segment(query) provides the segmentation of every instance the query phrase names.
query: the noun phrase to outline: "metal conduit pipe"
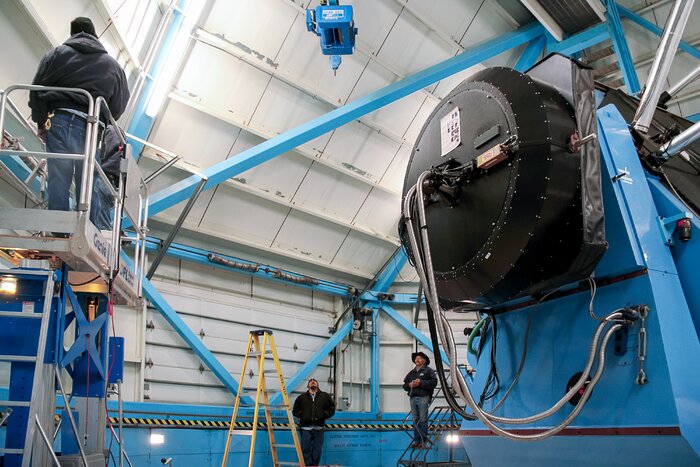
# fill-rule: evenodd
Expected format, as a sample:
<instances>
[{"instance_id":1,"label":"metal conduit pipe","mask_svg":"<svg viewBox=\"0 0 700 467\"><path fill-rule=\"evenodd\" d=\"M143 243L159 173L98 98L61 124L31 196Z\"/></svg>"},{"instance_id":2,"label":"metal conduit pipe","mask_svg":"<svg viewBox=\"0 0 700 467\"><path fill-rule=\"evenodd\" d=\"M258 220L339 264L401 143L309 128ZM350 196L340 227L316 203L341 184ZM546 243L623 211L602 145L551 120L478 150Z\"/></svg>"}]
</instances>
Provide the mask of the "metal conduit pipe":
<instances>
[{"instance_id":1,"label":"metal conduit pipe","mask_svg":"<svg viewBox=\"0 0 700 467\"><path fill-rule=\"evenodd\" d=\"M682 79L673 85L666 91L662 92L659 103L664 104L695 80L700 74L700 65Z\"/></svg>"},{"instance_id":2,"label":"metal conduit pipe","mask_svg":"<svg viewBox=\"0 0 700 467\"><path fill-rule=\"evenodd\" d=\"M696 123L675 137L670 141L661 146L659 150L662 158L666 160L681 152L700 138L700 122L696 122Z\"/></svg>"},{"instance_id":3,"label":"metal conduit pipe","mask_svg":"<svg viewBox=\"0 0 700 467\"><path fill-rule=\"evenodd\" d=\"M603 339L598 355L599 364L595 373L589 385L585 387L583 395L571 413L558 425L543 432L532 435L520 435L506 431L495 425L477 405L470 392L467 392L468 398L468 404L475 412L481 421L489 428L496 433L508 439L519 441L537 441L545 439L558 433L567 427L579 414L585 405L593 390L602 375L605 365L605 353L608 341L613 334L623 327L621 324L616 324L608 330Z\"/></svg>"},{"instance_id":4,"label":"metal conduit pipe","mask_svg":"<svg viewBox=\"0 0 700 467\"><path fill-rule=\"evenodd\" d=\"M663 84L666 80L677 49L694 4L694 0L677 0L674 5L667 21L667 26L662 37L660 45L647 79L644 92L640 100L639 106L633 120L633 126L638 132L647 133L661 94Z\"/></svg>"},{"instance_id":5,"label":"metal conduit pipe","mask_svg":"<svg viewBox=\"0 0 700 467\"><path fill-rule=\"evenodd\" d=\"M418 208L419 216L419 224L422 235L423 247L422 253L426 256L425 261L427 269L423 268L423 262L419 254L414 254L416 261L416 269L421 277L421 281L426 283L426 299L430 301L433 310L438 310L440 319L436 322L443 346L450 359L451 378L456 378L459 387L454 390L467 401L471 395L465 380L457 370L456 363L456 349L452 332L449 323L445 317L436 298L437 294L434 282L434 276L426 226L424 205L421 201ZM516 424L526 424L549 417L562 408L584 384L589 375L594 362L599 338L605 326L614 320L622 317L621 312L617 310L610 314L597 327L592 340L588 360L582 375L574 386L555 405L548 409L532 416L517 419L494 416L484 411L484 416L497 423ZM412 198L423 199L422 189L428 176L429 171L420 176L416 185L407 195L406 206L410 206ZM413 250L417 251L417 245L411 219L410 212L403 212L409 224L408 231Z\"/></svg>"}]
</instances>

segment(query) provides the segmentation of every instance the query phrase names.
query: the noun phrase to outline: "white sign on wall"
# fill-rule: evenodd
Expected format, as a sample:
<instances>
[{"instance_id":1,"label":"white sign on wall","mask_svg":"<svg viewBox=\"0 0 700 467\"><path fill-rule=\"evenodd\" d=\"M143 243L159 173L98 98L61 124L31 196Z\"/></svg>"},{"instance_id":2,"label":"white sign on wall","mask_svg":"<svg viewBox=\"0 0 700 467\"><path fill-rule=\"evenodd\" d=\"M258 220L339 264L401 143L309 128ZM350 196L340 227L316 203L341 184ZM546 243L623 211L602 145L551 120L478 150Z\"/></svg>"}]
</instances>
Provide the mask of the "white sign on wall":
<instances>
[{"instance_id":1,"label":"white sign on wall","mask_svg":"<svg viewBox=\"0 0 700 467\"><path fill-rule=\"evenodd\" d=\"M454 149L460 144L461 140L460 115L459 109L456 106L451 112L440 120L441 134L441 156L444 156Z\"/></svg>"}]
</instances>

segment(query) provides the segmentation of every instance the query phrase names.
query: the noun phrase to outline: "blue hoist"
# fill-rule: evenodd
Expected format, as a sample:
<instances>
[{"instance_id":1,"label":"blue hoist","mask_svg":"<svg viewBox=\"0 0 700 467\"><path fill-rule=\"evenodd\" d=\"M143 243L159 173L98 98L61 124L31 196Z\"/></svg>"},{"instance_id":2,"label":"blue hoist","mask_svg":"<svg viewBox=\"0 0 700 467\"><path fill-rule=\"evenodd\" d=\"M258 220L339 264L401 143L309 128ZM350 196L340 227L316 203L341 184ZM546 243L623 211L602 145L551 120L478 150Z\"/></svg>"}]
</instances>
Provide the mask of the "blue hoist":
<instances>
[{"instance_id":1,"label":"blue hoist","mask_svg":"<svg viewBox=\"0 0 700 467\"><path fill-rule=\"evenodd\" d=\"M321 50L324 55L330 55L330 63L335 74L341 62L341 55L352 55L355 43L355 37L358 31L354 24L352 6L340 6L338 0L321 0L320 5L313 9L306 10L306 18L307 30L313 32L321 38Z\"/></svg>"}]
</instances>

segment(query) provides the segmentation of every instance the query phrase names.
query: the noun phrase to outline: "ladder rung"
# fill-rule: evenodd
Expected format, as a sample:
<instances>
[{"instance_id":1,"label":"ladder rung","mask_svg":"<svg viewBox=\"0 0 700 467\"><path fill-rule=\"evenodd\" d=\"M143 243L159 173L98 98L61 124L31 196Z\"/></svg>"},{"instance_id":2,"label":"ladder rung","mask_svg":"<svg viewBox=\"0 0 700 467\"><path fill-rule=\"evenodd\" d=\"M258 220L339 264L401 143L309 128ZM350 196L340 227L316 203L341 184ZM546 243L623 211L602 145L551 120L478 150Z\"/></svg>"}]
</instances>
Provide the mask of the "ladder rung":
<instances>
[{"instance_id":1,"label":"ladder rung","mask_svg":"<svg viewBox=\"0 0 700 467\"><path fill-rule=\"evenodd\" d=\"M298 462L291 462L279 461L275 464L281 466L285 465L294 466L298 466L301 464Z\"/></svg>"},{"instance_id":2,"label":"ladder rung","mask_svg":"<svg viewBox=\"0 0 700 467\"><path fill-rule=\"evenodd\" d=\"M289 404L267 404L263 402L261 402L257 405L271 407L290 407Z\"/></svg>"},{"instance_id":3,"label":"ladder rung","mask_svg":"<svg viewBox=\"0 0 700 467\"><path fill-rule=\"evenodd\" d=\"M15 407L29 407L30 405L30 401L20 401L4 400L0 400L0 406Z\"/></svg>"},{"instance_id":4,"label":"ladder rung","mask_svg":"<svg viewBox=\"0 0 700 467\"><path fill-rule=\"evenodd\" d=\"M257 387L243 387L242 390L247 393L255 393L258 391ZM279 391L278 389L270 388L266 388L266 389L259 391L262 392L273 393Z\"/></svg>"},{"instance_id":5,"label":"ladder rung","mask_svg":"<svg viewBox=\"0 0 700 467\"><path fill-rule=\"evenodd\" d=\"M293 444L273 444L274 447L279 448L294 448L295 450L296 446Z\"/></svg>"},{"instance_id":6,"label":"ladder rung","mask_svg":"<svg viewBox=\"0 0 700 467\"><path fill-rule=\"evenodd\" d=\"M263 373L267 374L276 373L277 373L277 370L275 369L267 369L263 370Z\"/></svg>"},{"instance_id":7,"label":"ladder rung","mask_svg":"<svg viewBox=\"0 0 700 467\"><path fill-rule=\"evenodd\" d=\"M12 311L0 311L0 317L24 318L37 319L42 318L43 314L41 313L37 313L31 312L33 313L24 312L16 311L18 312Z\"/></svg>"},{"instance_id":8,"label":"ladder rung","mask_svg":"<svg viewBox=\"0 0 700 467\"><path fill-rule=\"evenodd\" d=\"M253 352L249 352L248 355L250 357L257 356L261 356L263 352L259 351L251 351ZM265 354L272 354L272 351L268 349L268 350L265 351Z\"/></svg>"},{"instance_id":9,"label":"ladder rung","mask_svg":"<svg viewBox=\"0 0 700 467\"><path fill-rule=\"evenodd\" d=\"M24 453L23 449L5 448L0 448L0 453L9 454L18 454L20 455Z\"/></svg>"},{"instance_id":10,"label":"ladder rung","mask_svg":"<svg viewBox=\"0 0 700 467\"><path fill-rule=\"evenodd\" d=\"M35 362L37 357L33 356L27 356L7 355L0 355L0 361L15 362Z\"/></svg>"}]
</instances>

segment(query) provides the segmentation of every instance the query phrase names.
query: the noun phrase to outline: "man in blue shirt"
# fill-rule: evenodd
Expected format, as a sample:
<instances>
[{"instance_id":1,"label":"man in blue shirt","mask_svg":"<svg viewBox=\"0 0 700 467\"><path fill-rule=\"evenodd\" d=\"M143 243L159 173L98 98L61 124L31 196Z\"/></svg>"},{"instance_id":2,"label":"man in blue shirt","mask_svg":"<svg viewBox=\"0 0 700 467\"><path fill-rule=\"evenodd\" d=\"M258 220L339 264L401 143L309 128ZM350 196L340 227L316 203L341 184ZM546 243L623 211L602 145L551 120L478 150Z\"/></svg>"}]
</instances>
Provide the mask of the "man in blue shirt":
<instances>
[{"instance_id":1,"label":"man in blue shirt","mask_svg":"<svg viewBox=\"0 0 700 467\"><path fill-rule=\"evenodd\" d=\"M419 448L428 447L428 443L427 439L428 433L428 410L434 390L437 384L437 377L435 371L429 367L430 359L424 352L416 352L412 354L412 360L416 366L405 376L403 387L407 392L410 399L410 405L413 422L414 432L412 448Z\"/></svg>"}]
</instances>

